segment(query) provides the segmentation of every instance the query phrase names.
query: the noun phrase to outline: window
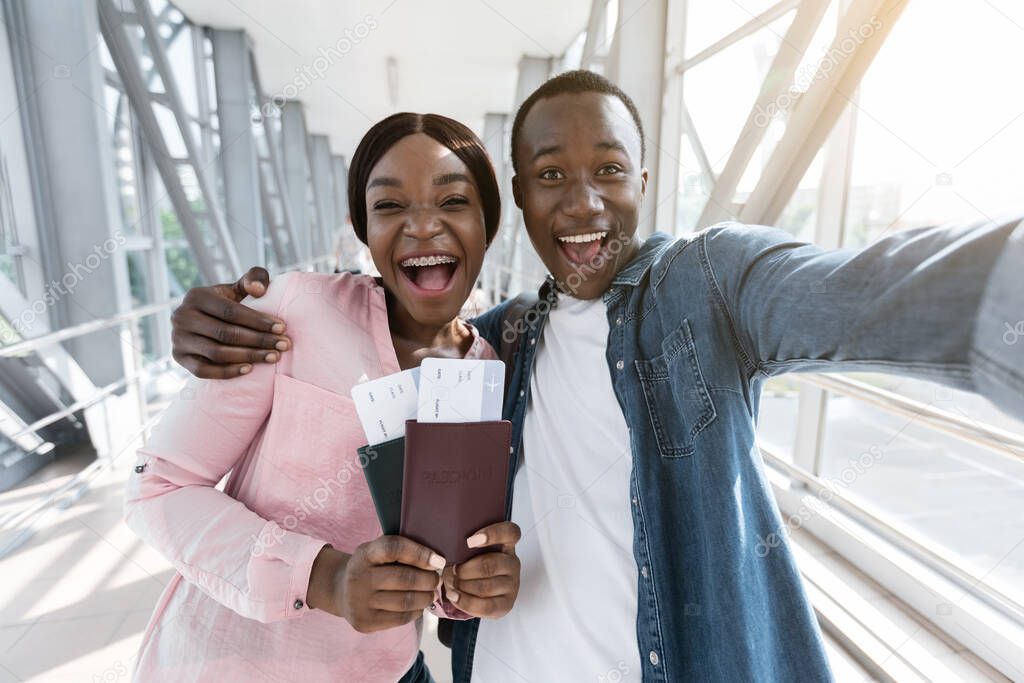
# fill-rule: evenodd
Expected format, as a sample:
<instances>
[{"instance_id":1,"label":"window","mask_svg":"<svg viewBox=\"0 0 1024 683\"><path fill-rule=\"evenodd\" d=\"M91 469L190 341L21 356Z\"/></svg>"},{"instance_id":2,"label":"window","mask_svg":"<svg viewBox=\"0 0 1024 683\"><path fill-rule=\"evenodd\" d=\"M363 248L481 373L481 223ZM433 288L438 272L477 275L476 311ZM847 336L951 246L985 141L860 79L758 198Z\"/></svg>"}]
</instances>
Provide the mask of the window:
<instances>
[{"instance_id":1,"label":"window","mask_svg":"<svg viewBox=\"0 0 1024 683\"><path fill-rule=\"evenodd\" d=\"M1015 150L1024 148L1024 90L997 87L985 76L998 64L1024 64L1022 30L992 5L981 3L966 22L956 6L939 3L910 3L863 80L854 110L856 124L843 245L857 248L899 230L948 222L984 221L1020 206L1021 175ZM861 401L833 395L829 397L822 463L824 476L834 475L866 448L877 447L877 464L849 486L850 495L917 540L1024 606L1024 529L1008 511L1024 508L1024 460L964 442L909 419L881 411ZM980 424L1024 435L1024 424L1008 418L978 396L899 376L871 376L855 378ZM904 96L911 82L915 96Z\"/></svg>"}]
</instances>

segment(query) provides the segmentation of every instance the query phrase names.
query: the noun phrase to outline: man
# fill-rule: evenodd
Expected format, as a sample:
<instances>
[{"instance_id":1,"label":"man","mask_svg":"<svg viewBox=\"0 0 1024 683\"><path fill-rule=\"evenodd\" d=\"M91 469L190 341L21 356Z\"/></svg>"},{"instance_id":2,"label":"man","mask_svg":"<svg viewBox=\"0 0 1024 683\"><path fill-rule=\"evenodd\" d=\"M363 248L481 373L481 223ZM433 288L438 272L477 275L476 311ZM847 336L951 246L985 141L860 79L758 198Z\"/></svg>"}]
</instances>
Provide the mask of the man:
<instances>
[{"instance_id":1,"label":"man","mask_svg":"<svg viewBox=\"0 0 1024 683\"><path fill-rule=\"evenodd\" d=\"M514 195L533 245L551 274L537 297L518 297L474 320L481 333L513 363L504 413L513 426L512 520L520 525L521 590L516 605L502 620L456 623L452 656L455 680L829 681L831 677L819 630L786 542L765 553L759 539L785 535L754 441L760 389L767 378L784 372L869 370L906 373L983 393L1009 412L1024 415L1024 348L1001 343L1005 324L1024 317L1024 294L1016 284L1024 258L1024 229L1011 222L901 232L862 251L823 251L777 230L724 223L682 240L659 233L642 242L635 233L647 186L643 129L633 102L611 82L590 72L570 72L549 80L523 103L513 125ZM175 316L175 358L198 375L225 378L287 346L281 321L268 320L234 303L264 288L251 273L236 284L193 290Z\"/></svg>"}]
</instances>

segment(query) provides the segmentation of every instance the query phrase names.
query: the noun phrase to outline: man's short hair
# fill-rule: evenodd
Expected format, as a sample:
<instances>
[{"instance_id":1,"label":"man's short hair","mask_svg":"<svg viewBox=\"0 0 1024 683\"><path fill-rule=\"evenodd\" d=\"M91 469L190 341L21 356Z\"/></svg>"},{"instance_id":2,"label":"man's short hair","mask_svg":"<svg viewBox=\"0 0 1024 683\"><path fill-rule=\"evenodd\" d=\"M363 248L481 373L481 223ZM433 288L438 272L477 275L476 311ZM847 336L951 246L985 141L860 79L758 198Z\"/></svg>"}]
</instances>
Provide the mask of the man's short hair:
<instances>
[{"instance_id":1,"label":"man's short hair","mask_svg":"<svg viewBox=\"0 0 1024 683\"><path fill-rule=\"evenodd\" d=\"M641 164L646 155L646 140L639 112L633 100L613 82L601 75L587 70L575 70L560 74L548 80L529 95L519 108L514 119L511 136L511 145L513 169L518 173L516 152L523 123L528 113L537 101L563 94L579 94L591 92L614 96L623 102L630 114L639 134L641 146Z\"/></svg>"}]
</instances>

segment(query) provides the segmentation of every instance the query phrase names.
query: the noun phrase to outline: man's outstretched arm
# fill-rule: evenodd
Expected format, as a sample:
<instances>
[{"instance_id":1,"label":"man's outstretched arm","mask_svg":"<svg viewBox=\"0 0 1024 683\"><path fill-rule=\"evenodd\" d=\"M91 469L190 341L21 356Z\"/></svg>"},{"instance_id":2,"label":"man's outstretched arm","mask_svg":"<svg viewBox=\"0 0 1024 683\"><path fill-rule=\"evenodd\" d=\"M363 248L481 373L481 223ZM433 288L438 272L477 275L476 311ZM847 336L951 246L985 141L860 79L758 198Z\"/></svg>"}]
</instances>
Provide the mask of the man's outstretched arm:
<instances>
[{"instance_id":1,"label":"man's outstretched arm","mask_svg":"<svg viewBox=\"0 0 1024 683\"><path fill-rule=\"evenodd\" d=\"M979 392L1005 411L1018 416L1024 414L1024 304L1024 223L1012 234L989 280L978 316L971 352L971 359L975 372L975 381Z\"/></svg>"},{"instance_id":2,"label":"man's outstretched arm","mask_svg":"<svg viewBox=\"0 0 1024 683\"><path fill-rule=\"evenodd\" d=\"M290 348L290 340L285 334L285 321L239 303L247 296L262 297L270 283L269 273L262 267L252 267L235 283L193 288L188 291L182 303L172 314L172 355L177 362L194 375L207 379L226 379L246 374L251 371L254 363L276 362L282 353Z\"/></svg>"},{"instance_id":3,"label":"man's outstretched arm","mask_svg":"<svg viewBox=\"0 0 1024 683\"><path fill-rule=\"evenodd\" d=\"M736 341L751 376L795 372L877 371L911 375L986 395L1015 417L1024 415L1021 349L1003 343L1003 334L1024 317L1024 250L1020 242L1024 229L1019 216L1003 220L902 231L860 250L847 249L828 251L797 241L781 230L733 225L709 230L702 239L703 259L721 303L731 319Z\"/></svg>"}]
</instances>

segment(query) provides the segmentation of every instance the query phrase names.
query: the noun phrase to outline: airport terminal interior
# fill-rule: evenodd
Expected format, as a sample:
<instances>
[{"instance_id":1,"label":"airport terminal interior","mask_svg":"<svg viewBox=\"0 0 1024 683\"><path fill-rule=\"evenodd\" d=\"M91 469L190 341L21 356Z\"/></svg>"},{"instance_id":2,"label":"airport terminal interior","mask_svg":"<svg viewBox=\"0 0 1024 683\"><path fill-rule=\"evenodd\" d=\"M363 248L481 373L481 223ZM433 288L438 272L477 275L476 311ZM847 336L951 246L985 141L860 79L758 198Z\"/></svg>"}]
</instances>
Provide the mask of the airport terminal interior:
<instances>
[{"instance_id":1,"label":"airport terminal interior","mask_svg":"<svg viewBox=\"0 0 1024 683\"><path fill-rule=\"evenodd\" d=\"M517 107L541 82L580 67L608 76L635 100L647 133L649 183L639 230L685 236L727 219L779 227L826 248L862 247L895 232L950 222L988 221L1023 208L1024 89L1014 85L1024 64L1024 6L1014 0L439 0L301 0L1 0L0 45L0 681L129 681L146 623L175 569L131 532L121 518L124 490L136 452L189 376L171 357L171 315L190 287L233 281L248 269L374 272L368 253L352 232L347 202L348 162L368 126L395 111L436 112L465 122L481 137L496 167L503 203L501 227L467 307L470 315L541 283L545 276L512 198L509 134ZM916 379L862 373L786 375L766 383L757 434L764 466L838 681L1023 681L1024 662L1024 425L977 396ZM450 681L449 650L436 640L437 619L425 617L422 648L438 682ZM1024 344L1024 322L1010 322L1002 341ZM508 681L525 681L509 666Z\"/></svg>"}]
</instances>

